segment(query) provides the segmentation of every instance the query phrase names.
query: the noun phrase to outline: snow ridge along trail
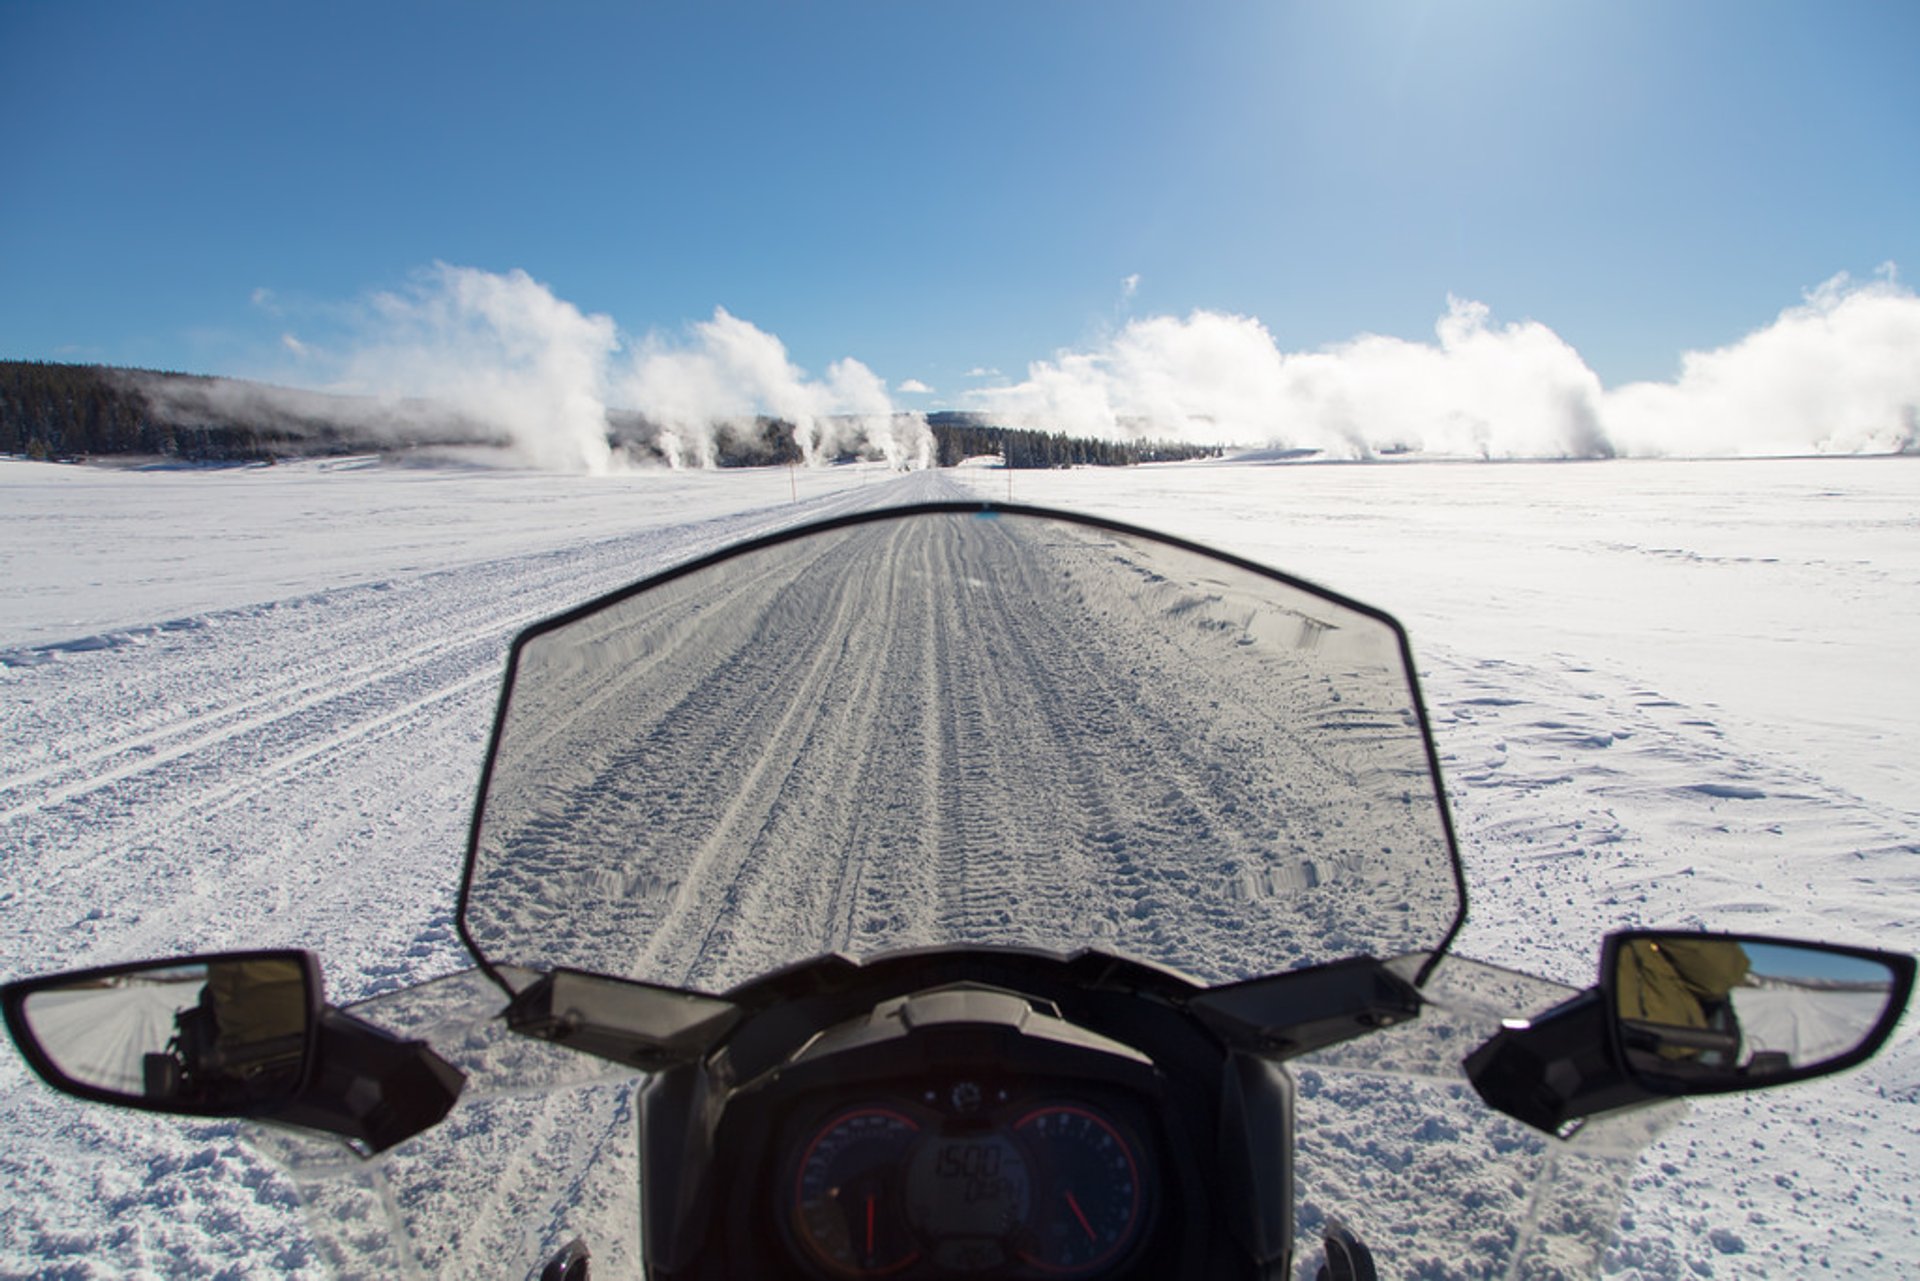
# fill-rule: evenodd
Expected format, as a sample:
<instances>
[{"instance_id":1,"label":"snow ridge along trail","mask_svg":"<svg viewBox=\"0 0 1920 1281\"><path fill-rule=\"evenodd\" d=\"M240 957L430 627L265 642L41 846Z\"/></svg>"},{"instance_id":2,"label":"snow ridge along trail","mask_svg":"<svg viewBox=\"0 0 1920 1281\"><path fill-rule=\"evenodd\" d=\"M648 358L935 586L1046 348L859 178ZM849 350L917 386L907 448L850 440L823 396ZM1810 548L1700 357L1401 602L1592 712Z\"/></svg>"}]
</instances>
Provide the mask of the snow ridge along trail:
<instances>
[{"instance_id":1,"label":"snow ridge along trail","mask_svg":"<svg viewBox=\"0 0 1920 1281\"><path fill-rule=\"evenodd\" d=\"M431 568L147 624L126 620L90 637L47 637L0 653L0 978L195 950L302 945L322 955L331 999L342 1003L464 965L451 923L465 829L508 640L524 625L673 563L791 523L926 495L929 477L875 485L850 472L831 490L810 475L806 502L764 507L659 505L677 524L649 525L648 506L634 501L619 521L630 533L567 536L561 545L500 557L498 538L479 542L488 557L463 563L449 545ZM315 1264L290 1191L221 1125L192 1125L59 1101L10 1051L0 1055L0 1124L11 1137L0 1157L0 1275L30 1275L63 1265L201 1275L232 1267L299 1272ZM192 597L192 587L160 581L220 546L174 550L163 527L145 581L131 583L129 599ZM143 477L73 477L73 469L47 468L63 493L91 481L114 500ZM409 475L368 492L423 497L440 491ZM395 538L439 536L451 521L429 508L420 527L396 530ZM447 476L445 491L457 503L473 493L468 477ZM367 487L371 477L325 477L323 483ZM224 588L229 598L260 583L258 574ZM286 485L300 478L261 475L260 485ZM16 481L25 464L6 466L0 480ZM245 478L200 477L209 488Z\"/></svg>"}]
</instances>

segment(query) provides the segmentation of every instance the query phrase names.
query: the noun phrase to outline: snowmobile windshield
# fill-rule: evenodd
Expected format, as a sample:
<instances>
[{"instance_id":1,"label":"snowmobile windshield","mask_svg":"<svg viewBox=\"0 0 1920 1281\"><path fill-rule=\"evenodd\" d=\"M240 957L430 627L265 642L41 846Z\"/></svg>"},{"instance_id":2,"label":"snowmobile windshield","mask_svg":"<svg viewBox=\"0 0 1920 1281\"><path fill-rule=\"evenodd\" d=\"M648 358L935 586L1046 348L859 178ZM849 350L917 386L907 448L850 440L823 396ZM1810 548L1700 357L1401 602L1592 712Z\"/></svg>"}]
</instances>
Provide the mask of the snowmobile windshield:
<instances>
[{"instance_id":1,"label":"snowmobile windshield","mask_svg":"<svg viewBox=\"0 0 1920 1281\"><path fill-rule=\"evenodd\" d=\"M490 966L569 967L717 994L785 965L837 952L856 961L910 946L1015 946L1065 954L1091 949L1149 962L1209 986L1361 954L1383 957L1442 948L1463 912L1457 861L1402 630L1386 615L1255 566L1121 525L1031 509L952 504L871 513L777 535L668 572L531 629L517 640L475 817L460 919L467 940Z\"/></svg>"}]
</instances>

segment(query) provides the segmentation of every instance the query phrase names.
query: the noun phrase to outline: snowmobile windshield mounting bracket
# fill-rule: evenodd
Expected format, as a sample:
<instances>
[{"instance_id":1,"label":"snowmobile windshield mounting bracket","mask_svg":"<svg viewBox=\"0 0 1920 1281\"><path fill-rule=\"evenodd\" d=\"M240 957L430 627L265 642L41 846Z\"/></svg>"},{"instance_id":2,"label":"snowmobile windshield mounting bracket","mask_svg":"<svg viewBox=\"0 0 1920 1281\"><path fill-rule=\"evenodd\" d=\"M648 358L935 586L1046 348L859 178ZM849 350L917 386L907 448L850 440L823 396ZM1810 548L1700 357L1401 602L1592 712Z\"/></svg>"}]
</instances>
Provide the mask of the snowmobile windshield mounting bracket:
<instances>
[{"instance_id":1,"label":"snowmobile windshield mounting bracket","mask_svg":"<svg viewBox=\"0 0 1920 1281\"><path fill-rule=\"evenodd\" d=\"M1421 1005L1418 989L1376 959L1361 957L1293 971L1206 990L1188 1003L1194 1014L1234 1049L1280 1060L1302 1055L1418 1017Z\"/></svg>"},{"instance_id":2,"label":"snowmobile windshield mounting bracket","mask_svg":"<svg viewBox=\"0 0 1920 1281\"><path fill-rule=\"evenodd\" d=\"M505 1014L512 1031L645 1071L657 1071L696 1060L721 1041L740 1019L742 1010L727 1001L683 990L568 969L559 969L545 975L515 995Z\"/></svg>"}]
</instances>

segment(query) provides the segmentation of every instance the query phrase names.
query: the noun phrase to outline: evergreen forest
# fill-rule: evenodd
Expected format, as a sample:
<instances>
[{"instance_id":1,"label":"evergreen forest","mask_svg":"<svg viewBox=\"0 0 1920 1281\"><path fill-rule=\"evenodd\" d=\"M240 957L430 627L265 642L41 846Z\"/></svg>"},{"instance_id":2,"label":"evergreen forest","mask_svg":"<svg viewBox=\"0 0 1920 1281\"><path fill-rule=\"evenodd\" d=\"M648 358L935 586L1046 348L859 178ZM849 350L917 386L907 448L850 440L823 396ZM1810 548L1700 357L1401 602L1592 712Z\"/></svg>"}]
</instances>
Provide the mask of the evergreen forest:
<instances>
[{"instance_id":1,"label":"evergreen forest","mask_svg":"<svg viewBox=\"0 0 1920 1281\"><path fill-rule=\"evenodd\" d=\"M410 401L398 413L367 399L301 391L190 374L32 361L0 361L0 454L61 462L120 456L212 464L377 452L390 453L430 446L497 446L505 443L497 433L442 406ZM971 457L996 456L1013 469L1124 465L1217 456L1220 448L1161 442L1104 440L1002 426L977 413L939 412L928 415L938 466L951 466ZM714 433L714 462L723 467L794 463L801 457L790 424L770 417ZM609 415L609 442L637 458L665 462L657 429L639 414L618 410Z\"/></svg>"}]
</instances>

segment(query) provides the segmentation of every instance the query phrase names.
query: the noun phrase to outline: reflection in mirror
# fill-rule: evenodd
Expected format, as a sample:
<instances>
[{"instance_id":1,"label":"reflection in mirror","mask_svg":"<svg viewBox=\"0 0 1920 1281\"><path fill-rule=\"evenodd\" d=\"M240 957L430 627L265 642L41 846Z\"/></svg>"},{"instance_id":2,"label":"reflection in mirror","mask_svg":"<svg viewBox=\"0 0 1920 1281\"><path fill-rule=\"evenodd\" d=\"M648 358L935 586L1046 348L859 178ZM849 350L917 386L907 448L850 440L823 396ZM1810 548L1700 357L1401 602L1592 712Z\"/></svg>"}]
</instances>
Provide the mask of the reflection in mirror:
<instances>
[{"instance_id":1,"label":"reflection in mirror","mask_svg":"<svg viewBox=\"0 0 1920 1281\"><path fill-rule=\"evenodd\" d=\"M171 963L116 973L84 975L29 992L19 1008L27 1030L53 1069L77 1085L155 1107L200 1112L244 1111L287 1098L300 1085L308 1043L310 997L305 970L297 957L259 956L192 963Z\"/></svg>"},{"instance_id":2,"label":"reflection in mirror","mask_svg":"<svg viewBox=\"0 0 1920 1281\"><path fill-rule=\"evenodd\" d=\"M1864 1047L1889 1012L1897 979L1891 964L1819 946L1699 935L1674 934L1630 937L1617 949L1614 985L1623 1047L1631 1069L1678 1085L1763 1084L1767 1076L1805 1071L1842 1058Z\"/></svg>"}]
</instances>

